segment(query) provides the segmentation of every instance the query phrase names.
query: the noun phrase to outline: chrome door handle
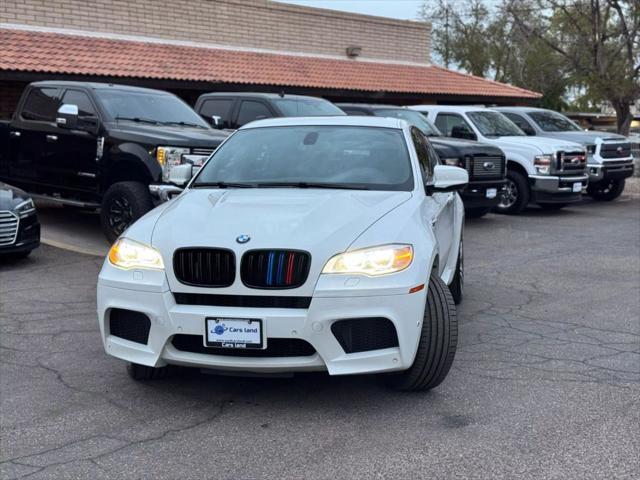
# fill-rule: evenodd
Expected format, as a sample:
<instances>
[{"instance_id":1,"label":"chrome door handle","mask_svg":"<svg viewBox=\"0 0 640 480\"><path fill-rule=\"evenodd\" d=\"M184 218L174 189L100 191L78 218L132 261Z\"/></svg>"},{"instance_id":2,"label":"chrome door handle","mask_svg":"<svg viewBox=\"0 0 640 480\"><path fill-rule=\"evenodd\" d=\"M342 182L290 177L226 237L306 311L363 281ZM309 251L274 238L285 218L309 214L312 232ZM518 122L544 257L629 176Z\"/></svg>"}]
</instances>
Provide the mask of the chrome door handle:
<instances>
[{"instance_id":1,"label":"chrome door handle","mask_svg":"<svg viewBox=\"0 0 640 480\"><path fill-rule=\"evenodd\" d=\"M19 137L21 136L21 132L17 131L10 131L9 135L13 137Z\"/></svg>"},{"instance_id":2,"label":"chrome door handle","mask_svg":"<svg viewBox=\"0 0 640 480\"><path fill-rule=\"evenodd\" d=\"M46 137L47 141L52 142L56 142L58 139L59 138L55 135L46 135Z\"/></svg>"}]
</instances>

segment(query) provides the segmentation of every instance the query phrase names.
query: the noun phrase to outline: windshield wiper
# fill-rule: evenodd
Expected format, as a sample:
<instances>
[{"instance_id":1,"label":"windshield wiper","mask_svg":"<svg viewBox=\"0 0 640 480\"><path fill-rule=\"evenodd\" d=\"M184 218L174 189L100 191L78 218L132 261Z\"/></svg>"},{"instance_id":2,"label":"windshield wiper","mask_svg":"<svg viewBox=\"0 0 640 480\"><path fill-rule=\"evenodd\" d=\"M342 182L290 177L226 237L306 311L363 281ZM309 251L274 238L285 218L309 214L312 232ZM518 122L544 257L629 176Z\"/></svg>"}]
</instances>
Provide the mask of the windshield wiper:
<instances>
[{"instance_id":1,"label":"windshield wiper","mask_svg":"<svg viewBox=\"0 0 640 480\"><path fill-rule=\"evenodd\" d=\"M181 121L165 121L161 123L164 125L176 125L194 127L205 129L207 128L202 125L201 125L193 123Z\"/></svg>"},{"instance_id":2,"label":"windshield wiper","mask_svg":"<svg viewBox=\"0 0 640 480\"><path fill-rule=\"evenodd\" d=\"M146 118L138 117L123 117L117 116L116 115L115 120L123 120L132 121L140 123L147 123L157 125L159 122L155 120Z\"/></svg>"},{"instance_id":3,"label":"windshield wiper","mask_svg":"<svg viewBox=\"0 0 640 480\"><path fill-rule=\"evenodd\" d=\"M242 183L226 182L221 181L217 182L199 182L195 183L191 186L192 188L207 187L215 187L224 189L225 188L255 188L257 184L247 183Z\"/></svg>"},{"instance_id":4,"label":"windshield wiper","mask_svg":"<svg viewBox=\"0 0 640 480\"><path fill-rule=\"evenodd\" d=\"M278 188L282 187L297 188L308 188L331 189L363 190L369 190L369 188L365 186L348 184L315 182L271 182L269 183L258 183L256 187L263 188Z\"/></svg>"}]
</instances>

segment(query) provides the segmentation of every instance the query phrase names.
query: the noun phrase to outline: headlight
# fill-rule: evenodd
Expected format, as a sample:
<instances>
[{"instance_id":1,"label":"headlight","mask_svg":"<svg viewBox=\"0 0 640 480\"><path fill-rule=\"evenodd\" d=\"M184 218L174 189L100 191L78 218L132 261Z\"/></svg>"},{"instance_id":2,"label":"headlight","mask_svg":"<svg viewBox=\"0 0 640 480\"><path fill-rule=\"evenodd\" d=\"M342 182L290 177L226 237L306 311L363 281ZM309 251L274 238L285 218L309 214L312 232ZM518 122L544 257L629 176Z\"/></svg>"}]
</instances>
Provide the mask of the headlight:
<instances>
[{"instance_id":1,"label":"headlight","mask_svg":"<svg viewBox=\"0 0 640 480\"><path fill-rule=\"evenodd\" d=\"M162 169L163 175L163 179L165 182L169 181L169 174L173 166L180 165L183 160L183 155L187 155L191 152L189 148L166 146L159 146L156 150L156 158Z\"/></svg>"},{"instance_id":2,"label":"headlight","mask_svg":"<svg viewBox=\"0 0 640 480\"><path fill-rule=\"evenodd\" d=\"M534 157L534 165L538 174L542 174L545 175L550 173L553 160L553 155L540 155Z\"/></svg>"},{"instance_id":3,"label":"headlight","mask_svg":"<svg viewBox=\"0 0 640 480\"><path fill-rule=\"evenodd\" d=\"M15 211L20 218L24 218L35 213L35 206L32 199L29 199L19 204L15 207Z\"/></svg>"},{"instance_id":4,"label":"headlight","mask_svg":"<svg viewBox=\"0 0 640 480\"><path fill-rule=\"evenodd\" d=\"M442 159L444 164L447 165L452 166L461 167L463 162L460 158L454 157L450 157L452 158L446 158Z\"/></svg>"},{"instance_id":5,"label":"headlight","mask_svg":"<svg viewBox=\"0 0 640 480\"><path fill-rule=\"evenodd\" d=\"M411 264L413 257L413 250L411 245L399 245L395 244L368 248L339 254L331 258L324 267L322 273L329 274L335 273L352 274L362 274L370 276L375 276L398 272L405 269Z\"/></svg>"},{"instance_id":6,"label":"headlight","mask_svg":"<svg viewBox=\"0 0 640 480\"><path fill-rule=\"evenodd\" d=\"M112 265L125 269L140 268L162 270L164 266L162 258L159 252L154 248L127 238L120 238L111 248L108 255L108 259Z\"/></svg>"}]
</instances>

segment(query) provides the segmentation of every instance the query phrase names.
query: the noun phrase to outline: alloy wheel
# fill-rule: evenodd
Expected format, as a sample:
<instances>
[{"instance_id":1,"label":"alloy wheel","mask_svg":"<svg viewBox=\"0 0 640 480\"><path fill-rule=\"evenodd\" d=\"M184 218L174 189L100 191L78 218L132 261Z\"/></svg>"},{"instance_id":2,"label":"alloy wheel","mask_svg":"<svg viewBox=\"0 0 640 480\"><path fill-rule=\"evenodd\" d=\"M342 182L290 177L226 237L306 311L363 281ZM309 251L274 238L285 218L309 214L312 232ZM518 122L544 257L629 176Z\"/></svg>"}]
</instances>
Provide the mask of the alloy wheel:
<instances>
[{"instance_id":1,"label":"alloy wheel","mask_svg":"<svg viewBox=\"0 0 640 480\"><path fill-rule=\"evenodd\" d=\"M129 201L124 197L116 197L110 202L108 212L109 216L108 217L109 224L113 232L118 236L123 233L126 228L132 223L134 216L132 207Z\"/></svg>"},{"instance_id":2,"label":"alloy wheel","mask_svg":"<svg viewBox=\"0 0 640 480\"><path fill-rule=\"evenodd\" d=\"M500 201L497 208L503 209L507 209L513 206L516 202L519 194L517 185L512 179L507 178L504 186L501 192L500 197Z\"/></svg>"}]
</instances>

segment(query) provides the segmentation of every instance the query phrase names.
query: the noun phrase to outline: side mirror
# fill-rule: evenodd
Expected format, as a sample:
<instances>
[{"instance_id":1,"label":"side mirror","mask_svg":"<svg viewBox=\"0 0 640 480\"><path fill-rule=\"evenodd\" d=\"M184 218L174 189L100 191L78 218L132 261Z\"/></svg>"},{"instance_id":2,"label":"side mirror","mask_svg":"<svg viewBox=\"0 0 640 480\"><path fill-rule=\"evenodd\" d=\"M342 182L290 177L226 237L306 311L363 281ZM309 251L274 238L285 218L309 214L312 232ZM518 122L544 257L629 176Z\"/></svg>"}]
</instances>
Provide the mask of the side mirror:
<instances>
[{"instance_id":1,"label":"side mirror","mask_svg":"<svg viewBox=\"0 0 640 480\"><path fill-rule=\"evenodd\" d=\"M193 175L193 166L189 162L184 164L176 165L170 169L168 179L170 183L175 185L182 186L186 185L191 179Z\"/></svg>"},{"instance_id":2,"label":"side mirror","mask_svg":"<svg viewBox=\"0 0 640 480\"><path fill-rule=\"evenodd\" d=\"M451 133L451 137L472 140L477 140L476 135L465 126L458 125L453 127Z\"/></svg>"},{"instance_id":3,"label":"side mirror","mask_svg":"<svg viewBox=\"0 0 640 480\"><path fill-rule=\"evenodd\" d=\"M452 166L440 165L436 165L434 168L432 189L436 191L452 191L460 189L467 185L469 180L467 171L462 168Z\"/></svg>"},{"instance_id":4,"label":"side mirror","mask_svg":"<svg viewBox=\"0 0 640 480\"><path fill-rule=\"evenodd\" d=\"M222 129L224 125L223 126L224 123L221 116L216 115L212 115L211 118L210 123L213 128L218 129Z\"/></svg>"},{"instance_id":5,"label":"side mirror","mask_svg":"<svg viewBox=\"0 0 640 480\"><path fill-rule=\"evenodd\" d=\"M68 129L76 129L78 125L78 116L79 114L77 105L69 104L64 104L57 110L56 124L58 127Z\"/></svg>"}]
</instances>

